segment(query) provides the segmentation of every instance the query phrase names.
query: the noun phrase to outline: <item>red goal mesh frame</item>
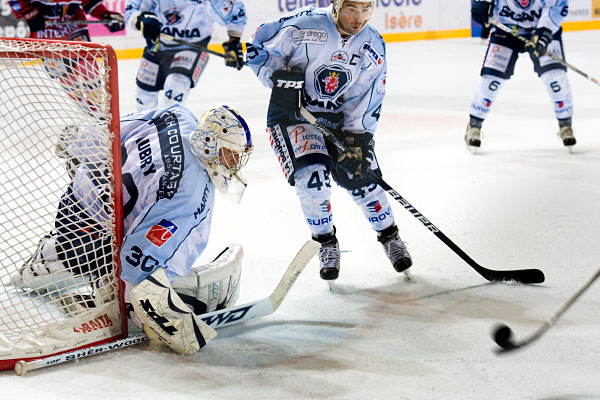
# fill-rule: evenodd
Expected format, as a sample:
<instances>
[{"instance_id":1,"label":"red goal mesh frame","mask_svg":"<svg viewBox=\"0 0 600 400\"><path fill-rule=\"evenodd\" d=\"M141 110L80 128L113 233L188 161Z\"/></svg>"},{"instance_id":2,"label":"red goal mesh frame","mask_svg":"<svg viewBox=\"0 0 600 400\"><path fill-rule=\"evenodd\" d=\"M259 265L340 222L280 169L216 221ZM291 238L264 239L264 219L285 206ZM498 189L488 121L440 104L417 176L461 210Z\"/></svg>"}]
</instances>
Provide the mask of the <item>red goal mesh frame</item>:
<instances>
[{"instance_id":1,"label":"red goal mesh frame","mask_svg":"<svg viewBox=\"0 0 600 400\"><path fill-rule=\"evenodd\" d=\"M18 360L28 361L108 342L127 336L127 319L123 297L124 286L119 278L120 269L119 254L123 236L121 162L119 131L118 66L115 51L108 44L51 40L0 38L0 192L0 315L0 370L12 369ZM70 185L72 174L77 180L82 167L89 175L104 174L105 182L92 189L104 203L91 206L101 210L100 227L109 245L101 261L85 262L73 270L73 260L62 257L41 266L40 238L48 236L57 243L68 243L76 251L86 251L85 246L77 247L60 232L56 233L59 207L63 195ZM57 263L67 266L67 271L54 271L56 267L45 269L51 273L42 277L24 274L23 269L38 270ZM71 155L71 147L76 148L79 155ZM98 253L85 254L87 261ZM86 161L80 160L85 152L90 158ZM60 144L69 150L59 151Z\"/></svg>"}]
</instances>

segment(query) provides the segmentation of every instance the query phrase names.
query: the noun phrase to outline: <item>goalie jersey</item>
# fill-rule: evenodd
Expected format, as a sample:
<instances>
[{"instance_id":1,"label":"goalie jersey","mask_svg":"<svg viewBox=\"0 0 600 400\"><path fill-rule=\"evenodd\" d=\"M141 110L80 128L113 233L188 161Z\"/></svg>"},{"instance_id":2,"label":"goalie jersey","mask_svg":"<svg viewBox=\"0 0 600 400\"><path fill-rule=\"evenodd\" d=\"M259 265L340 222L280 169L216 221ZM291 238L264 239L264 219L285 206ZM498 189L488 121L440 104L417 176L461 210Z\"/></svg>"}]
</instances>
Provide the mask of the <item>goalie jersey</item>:
<instances>
[{"instance_id":1,"label":"goalie jersey","mask_svg":"<svg viewBox=\"0 0 600 400\"><path fill-rule=\"evenodd\" d=\"M190 137L197 127L197 120L189 109L179 105L173 105L167 108L150 110L125 116L121 120L124 238L121 250L121 275L128 285L139 283L160 266L165 267L169 280L186 275L207 245L211 222L215 193L215 189L204 166L191 151ZM69 153L82 161L82 165L78 169L67 194L76 198L80 203L84 201L86 213L99 223L106 221L107 216L98 205L103 203L93 197L102 195L102 189L86 170L84 165L101 161L88 158L77 150L93 144L93 130L89 130L86 137L80 138L77 142L80 146L70 146Z\"/></svg>"},{"instance_id":2,"label":"goalie jersey","mask_svg":"<svg viewBox=\"0 0 600 400\"><path fill-rule=\"evenodd\" d=\"M556 33L559 29L568 13L568 0L495 0L494 5L493 17L503 24L520 28L518 33L523 33L541 27L549 29L552 33Z\"/></svg>"},{"instance_id":3,"label":"goalie jersey","mask_svg":"<svg viewBox=\"0 0 600 400\"><path fill-rule=\"evenodd\" d=\"M229 34L236 37L241 37L247 20L245 7L241 0L128 0L124 17L127 24L131 26L135 25L138 15L142 12L150 12L155 13L162 24L161 32L176 38L192 42L199 42L206 39L208 41L213 33L215 21L220 24L226 26ZM161 39L165 44L176 45L172 41Z\"/></svg>"},{"instance_id":4,"label":"goalie jersey","mask_svg":"<svg viewBox=\"0 0 600 400\"><path fill-rule=\"evenodd\" d=\"M271 88L273 84L270 78L275 70L299 68L305 72L305 83L306 107L311 113L341 113L344 119L343 130L351 132L375 132L385 92L386 74L386 64L385 43L380 34L368 24L357 34L346 38L341 37L333 20L331 6L327 8L304 7L277 20L263 24L259 27L247 49L248 64L265 86Z\"/></svg>"}]
</instances>

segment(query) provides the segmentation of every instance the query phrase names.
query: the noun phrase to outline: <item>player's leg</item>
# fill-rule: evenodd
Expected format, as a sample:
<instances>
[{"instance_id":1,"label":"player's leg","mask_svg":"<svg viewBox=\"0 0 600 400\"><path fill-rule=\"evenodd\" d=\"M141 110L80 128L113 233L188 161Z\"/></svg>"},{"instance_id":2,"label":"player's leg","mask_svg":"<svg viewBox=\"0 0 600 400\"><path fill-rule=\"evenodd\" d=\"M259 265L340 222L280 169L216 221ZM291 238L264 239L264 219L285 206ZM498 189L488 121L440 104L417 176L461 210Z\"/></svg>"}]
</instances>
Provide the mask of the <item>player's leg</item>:
<instances>
[{"instance_id":1,"label":"player's leg","mask_svg":"<svg viewBox=\"0 0 600 400\"><path fill-rule=\"evenodd\" d=\"M506 80L510 79L514 72L514 67L519 53L523 51L523 45L511 36L501 31L493 30L491 35L481 71L481 78L474 90L471 102L469 114L469 120L464 138L467 145L477 149L481 144L481 130L483 122L487 116L502 86Z\"/></svg>"},{"instance_id":2,"label":"player's leg","mask_svg":"<svg viewBox=\"0 0 600 400\"><path fill-rule=\"evenodd\" d=\"M576 144L576 140L573 133L572 124L572 117L574 112L572 92L567 75L566 67L547 56L537 57L531 56L534 65L534 69L539 75L546 86L547 92L553 105L553 109L559 125L559 130L558 135L563 142L564 146L572 146ZM564 60L564 52L562 40L562 28L553 37L553 39L548 46L548 51L560 58Z\"/></svg>"},{"instance_id":3,"label":"player's leg","mask_svg":"<svg viewBox=\"0 0 600 400\"><path fill-rule=\"evenodd\" d=\"M160 106L162 107L174 104L184 104L188 96L190 91L197 83L200 77L204 71L209 59L207 53L188 49L174 52L172 59L166 70L166 77L163 87L163 94L160 99Z\"/></svg>"},{"instance_id":4,"label":"player's leg","mask_svg":"<svg viewBox=\"0 0 600 400\"><path fill-rule=\"evenodd\" d=\"M290 185L294 186L302 208L304 218L310 229L312 238L322 244L319 251L320 263L320 277L326 280L336 279L339 275L340 265L340 251L333 224L330 201L331 185L330 160L323 136L316 128L309 124L287 124L274 121L286 119L286 112L270 104L269 115L272 119L268 122L271 146L280 163L283 172Z\"/></svg>"},{"instance_id":5,"label":"player's leg","mask_svg":"<svg viewBox=\"0 0 600 400\"><path fill-rule=\"evenodd\" d=\"M165 77L163 65L168 61L170 61L171 53L165 52L159 54L150 52L147 48L145 48L141 59L136 78L136 89L135 94L137 110L140 111L157 107L159 92L162 89Z\"/></svg>"}]
</instances>

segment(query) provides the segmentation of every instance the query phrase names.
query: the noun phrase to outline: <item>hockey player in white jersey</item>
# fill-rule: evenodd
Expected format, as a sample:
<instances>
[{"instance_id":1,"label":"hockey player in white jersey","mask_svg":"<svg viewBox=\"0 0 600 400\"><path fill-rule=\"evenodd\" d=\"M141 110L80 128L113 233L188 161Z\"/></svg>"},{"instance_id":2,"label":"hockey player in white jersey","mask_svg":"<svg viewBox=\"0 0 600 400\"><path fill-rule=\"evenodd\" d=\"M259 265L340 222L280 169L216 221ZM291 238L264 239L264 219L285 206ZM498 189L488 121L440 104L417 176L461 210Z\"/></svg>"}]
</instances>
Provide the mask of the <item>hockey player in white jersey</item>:
<instances>
[{"instance_id":1,"label":"hockey player in white jersey","mask_svg":"<svg viewBox=\"0 0 600 400\"><path fill-rule=\"evenodd\" d=\"M124 239L120 250L121 278L126 282L125 301L131 305L130 315L136 324L142 325L150 337L158 337L178 352L187 354L198 350L216 334L195 315L232 306L238 298L242 251L240 245L232 245L211 263L192 268L206 247L209 237L215 193L220 192L236 204L241 200L246 184L239 171L247 162L253 146L248 126L236 110L223 106L209 110L198 120L185 106L173 105L166 108L149 110L122 117L121 122ZM91 173L87 166L104 161L89 158L84 151L94 142L94 132L91 128L70 144L67 151L81 162L73 179L61 200L55 226L57 234L46 237L32 260L13 277L12 282L18 287L41 290L48 287L48 279L57 278L59 274L71 274L76 280L98 268L93 264L112 254L106 214L99 198L106 193L101 186L109 184L101 175ZM178 327L176 334L161 331L163 326L157 323L157 315L166 318ZM78 248L96 248L95 257L77 256ZM99 293L106 282L95 282L96 289Z\"/></svg>"},{"instance_id":2,"label":"hockey player in white jersey","mask_svg":"<svg viewBox=\"0 0 600 400\"><path fill-rule=\"evenodd\" d=\"M521 41L506 32L493 28L481 72L481 79L474 91L470 108L470 119L466 129L465 140L470 149L478 149L481 144L481 128L502 86L513 75L515 64L520 53L529 52L535 71L544 83L552 103L559 127L558 135L565 147L577 144L572 130L573 98L565 67L551 58L543 55L547 50L564 60L561 25L568 13L568 0L493 0L476 0L472 6L472 17L477 23L486 24L490 15L499 22L512 28L520 35L531 41L533 45L527 46Z\"/></svg>"},{"instance_id":3,"label":"hockey player in white jersey","mask_svg":"<svg viewBox=\"0 0 600 400\"><path fill-rule=\"evenodd\" d=\"M136 78L136 99L138 111L176 103L184 104L192 88L196 86L208 62L208 54L194 47L180 44L161 36L161 33L187 42L206 47L210 41L216 23L226 26L229 40L223 43L226 54L226 65L240 70L244 64L242 47L240 40L247 20L245 6L241 0L203 0L199 1L177 0L128 0L126 5L125 20L129 28L140 31L146 40L146 45ZM163 93L159 100L159 91Z\"/></svg>"},{"instance_id":4,"label":"hockey player in white jersey","mask_svg":"<svg viewBox=\"0 0 600 400\"><path fill-rule=\"evenodd\" d=\"M337 0L328 8L304 7L279 19L260 25L247 49L247 62L263 84L272 89L267 120L272 146L289 183L294 186L313 239L321 243L320 256L320 277L330 281L338 277L340 268L340 252L332 217L332 208L330 202L331 178L348 191L375 231L396 271L404 271L412 265L411 257L400 239L391 208L383 189L368 178L368 169L380 174L379 166L375 157L373 137L381 111L385 91L386 65L385 43L382 37L368 22L374 11L374 1L353 1ZM333 146L329 146L316 128L298 116L298 95L304 98L305 107L340 138L354 152L340 154Z\"/></svg>"}]
</instances>

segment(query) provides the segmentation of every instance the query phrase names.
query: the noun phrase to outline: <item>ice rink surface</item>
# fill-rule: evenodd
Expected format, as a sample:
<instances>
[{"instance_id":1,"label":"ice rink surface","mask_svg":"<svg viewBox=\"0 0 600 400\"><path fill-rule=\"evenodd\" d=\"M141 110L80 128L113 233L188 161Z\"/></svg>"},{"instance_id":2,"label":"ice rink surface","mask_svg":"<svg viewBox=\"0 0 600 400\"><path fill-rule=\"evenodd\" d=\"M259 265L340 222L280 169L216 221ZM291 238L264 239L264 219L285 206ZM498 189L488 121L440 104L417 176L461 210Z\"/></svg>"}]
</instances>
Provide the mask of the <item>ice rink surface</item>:
<instances>
[{"instance_id":1,"label":"ice rink surface","mask_svg":"<svg viewBox=\"0 0 600 400\"><path fill-rule=\"evenodd\" d=\"M554 328L527 349L497 357L489 332L498 321L511 325L518 339L530 335L600 268L600 87L570 71L575 104L574 130L578 142L571 155L556 136L557 128L549 98L527 55L518 60L516 75L505 85L485 125L482 149L476 156L466 151L463 139L470 100L485 50L478 38L388 43L388 88L375 143L385 180L477 262L490 269L540 268L547 277L542 285L490 284L397 203L391 200L401 234L413 256L412 281L408 282L392 268L365 219L342 188L333 189L332 205L342 253L342 270L332 292L318 276L318 259L313 259L277 312L262 319L219 330L219 336L193 357L153 351L142 345L32 372L23 378L8 372L0 372L1 398L66 399L515 399L555 400L600 399L600 283L591 287ZM256 150L243 173L250 183L242 204L236 207L217 199L211 242L201 261L209 261L228 243L241 243L245 250L240 303L268 296L293 256L310 235L293 190L286 184L264 130L269 93L249 70L225 69L220 59L213 59L186 104L199 115L211 106L224 104L238 108L253 130ZM565 32L564 41L568 61L594 77L600 76L600 31ZM119 65L121 114L135 111L134 80L139 60L125 60Z\"/></svg>"}]
</instances>

